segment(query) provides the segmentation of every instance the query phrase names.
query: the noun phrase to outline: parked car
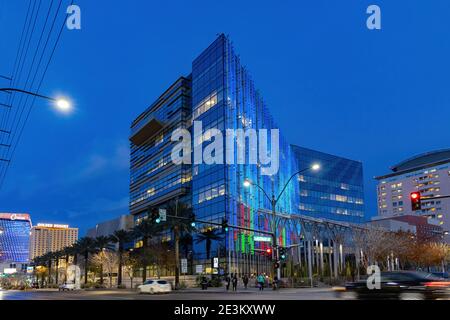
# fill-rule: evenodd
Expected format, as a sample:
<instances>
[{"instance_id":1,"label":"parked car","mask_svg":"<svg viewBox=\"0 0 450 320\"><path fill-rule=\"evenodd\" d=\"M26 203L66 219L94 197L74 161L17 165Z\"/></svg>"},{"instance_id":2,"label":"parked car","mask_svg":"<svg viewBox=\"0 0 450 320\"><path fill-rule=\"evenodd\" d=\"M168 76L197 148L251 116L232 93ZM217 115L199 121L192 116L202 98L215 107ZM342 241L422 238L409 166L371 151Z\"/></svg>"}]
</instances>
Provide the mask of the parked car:
<instances>
[{"instance_id":1,"label":"parked car","mask_svg":"<svg viewBox=\"0 0 450 320\"><path fill-rule=\"evenodd\" d=\"M362 280L357 282L348 283L343 287L336 289L340 297L346 298L363 299L385 299L408 300L443 299L450 299L450 282L428 273L408 271L400 272L382 272L380 282L381 288L369 290L366 280Z\"/></svg>"},{"instance_id":2,"label":"parked car","mask_svg":"<svg viewBox=\"0 0 450 320\"><path fill-rule=\"evenodd\" d=\"M76 284L70 283L66 283L59 286L59 291L72 291L77 290Z\"/></svg>"},{"instance_id":3,"label":"parked car","mask_svg":"<svg viewBox=\"0 0 450 320\"><path fill-rule=\"evenodd\" d=\"M138 286L139 293L148 293L152 294L161 293L169 293L173 290L172 289L171 283L165 280L159 280L151 279L146 281L142 285Z\"/></svg>"}]
</instances>

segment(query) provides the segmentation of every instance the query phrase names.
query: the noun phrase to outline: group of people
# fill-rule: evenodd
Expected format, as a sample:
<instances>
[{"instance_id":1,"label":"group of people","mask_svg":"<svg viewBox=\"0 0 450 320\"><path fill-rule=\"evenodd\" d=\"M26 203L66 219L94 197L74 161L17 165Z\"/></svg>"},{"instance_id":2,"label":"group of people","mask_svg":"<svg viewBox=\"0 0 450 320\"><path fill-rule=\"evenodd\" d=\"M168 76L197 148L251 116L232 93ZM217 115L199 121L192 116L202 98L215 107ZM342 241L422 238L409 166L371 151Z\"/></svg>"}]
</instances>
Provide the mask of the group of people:
<instances>
[{"instance_id":1,"label":"group of people","mask_svg":"<svg viewBox=\"0 0 450 320\"><path fill-rule=\"evenodd\" d=\"M227 274L225 277L226 289L228 292L230 288L230 285L232 285L232 289L233 291L237 291L238 279L238 275L232 273L231 276ZM256 282L260 291L263 291L266 284L266 275L262 273L257 276L256 277ZM244 286L245 289L247 289L250 278L246 273L242 277L242 282ZM276 277L275 277L273 285L277 285L277 281Z\"/></svg>"},{"instance_id":2,"label":"group of people","mask_svg":"<svg viewBox=\"0 0 450 320\"><path fill-rule=\"evenodd\" d=\"M225 279L226 285L226 289L228 292L230 288L230 284L232 284L232 289L233 291L237 291L238 278L237 275L232 273L230 277L230 275L226 275ZM242 279L244 284L245 288L247 288L248 282L249 279L247 275L244 275Z\"/></svg>"}]
</instances>

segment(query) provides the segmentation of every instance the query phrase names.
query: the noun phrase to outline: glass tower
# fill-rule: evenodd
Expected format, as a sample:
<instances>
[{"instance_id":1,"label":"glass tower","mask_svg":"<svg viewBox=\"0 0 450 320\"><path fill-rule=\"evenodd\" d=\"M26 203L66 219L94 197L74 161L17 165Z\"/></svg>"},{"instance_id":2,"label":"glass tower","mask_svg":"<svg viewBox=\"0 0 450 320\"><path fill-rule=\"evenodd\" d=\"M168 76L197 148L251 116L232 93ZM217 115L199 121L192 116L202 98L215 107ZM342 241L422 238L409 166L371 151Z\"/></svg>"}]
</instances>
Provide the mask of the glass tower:
<instances>
[{"instance_id":1,"label":"glass tower","mask_svg":"<svg viewBox=\"0 0 450 320\"><path fill-rule=\"evenodd\" d=\"M31 227L31 220L29 214L0 214L0 263L28 263L29 259L29 250Z\"/></svg>"},{"instance_id":2,"label":"glass tower","mask_svg":"<svg viewBox=\"0 0 450 320\"><path fill-rule=\"evenodd\" d=\"M307 168L310 163L317 163L321 165L321 170L313 173L309 172L305 172L297 177L296 192L299 196L293 198L295 202L295 212L310 216L338 221L360 223L364 222L364 203L363 172L362 163L352 160L297 146L291 145L293 155L292 159L297 169Z\"/></svg>"},{"instance_id":3,"label":"glass tower","mask_svg":"<svg viewBox=\"0 0 450 320\"><path fill-rule=\"evenodd\" d=\"M190 77L181 77L174 83L145 111L132 123L130 140L131 144L130 173L130 213L134 215L137 220L147 215L148 209L153 206L159 206L174 198L183 199L190 196L191 167L187 165L176 165L171 162L171 155L173 144L171 140L171 133L178 128L187 128L191 113L191 82Z\"/></svg>"},{"instance_id":4,"label":"glass tower","mask_svg":"<svg viewBox=\"0 0 450 320\"><path fill-rule=\"evenodd\" d=\"M290 145L280 133L279 143L279 171L272 176L263 175L263 169L266 165L258 158L256 164L249 164L251 148L255 148L250 142L250 136L245 137L245 162L239 161L237 152L228 157L227 150L236 150L236 140L223 139L223 152L214 156L223 159L223 163L212 164L196 163L194 157L191 165L174 166L168 159L171 147L170 134L180 125L193 133L192 140L194 155L197 144L204 148L217 139L207 133L209 129L216 129L223 133L228 129L245 131L251 129L279 129L250 75L242 64L227 36L221 35L193 61L191 75L176 82L155 103L133 122L131 141L131 162L130 211L138 220L147 214L148 206L163 204L171 199L182 196L183 200L191 204L197 219L218 224L225 218L231 226L228 231L222 233L219 226L205 224L198 224L199 234L213 228L218 236L210 242L198 240L193 242L194 257L197 262L208 266L212 257L219 258L220 268L228 272L252 273L257 272L271 272L272 264L264 252L270 243L261 240L261 234L237 229L232 226L269 231L271 222L260 212L271 210L271 202L259 188L243 188L244 181L248 179L262 187L268 195L279 194L293 173L318 161L328 168L326 172L306 186L299 180L291 181L277 204L276 212L295 214L299 213L353 222L362 220L363 214L362 191L362 167L360 163ZM277 232L279 245L287 245L296 241L296 232L280 226ZM176 114L177 121L170 121L166 118L170 112ZM301 196L300 191L307 187L308 196ZM194 130L195 126L201 122L202 131ZM269 142L268 149L272 148Z\"/></svg>"}]
</instances>

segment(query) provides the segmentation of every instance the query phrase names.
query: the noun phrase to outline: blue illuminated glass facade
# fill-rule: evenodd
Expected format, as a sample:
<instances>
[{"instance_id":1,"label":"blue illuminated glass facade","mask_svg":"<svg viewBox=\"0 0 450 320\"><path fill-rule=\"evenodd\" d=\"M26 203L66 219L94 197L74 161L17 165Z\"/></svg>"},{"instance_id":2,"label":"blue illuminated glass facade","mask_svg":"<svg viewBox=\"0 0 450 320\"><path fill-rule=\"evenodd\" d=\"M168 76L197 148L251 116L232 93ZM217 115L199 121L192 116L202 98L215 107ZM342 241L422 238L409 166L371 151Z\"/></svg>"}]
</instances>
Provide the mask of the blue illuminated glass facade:
<instances>
[{"instance_id":1,"label":"blue illuminated glass facade","mask_svg":"<svg viewBox=\"0 0 450 320\"><path fill-rule=\"evenodd\" d=\"M362 165L357 162L289 145L284 137L280 134L280 169L276 175L266 176L261 174L261 165L237 164L198 164L175 166L163 160L170 145L154 147L154 140L159 134L155 119L163 124L166 112L157 110L173 110L172 104L161 98L132 124L132 135L143 126L151 127L150 123L154 123L155 135L140 145L131 142L131 212L138 219L146 214L146 209L149 205L162 204L179 194L164 190L152 192L152 170L173 173L174 188L179 191L185 186L184 199L192 204L197 219L218 223L225 217L230 224L252 229L269 230L269 221L257 211L271 210L270 202L259 188L244 188L243 184L246 179L258 184L268 193L278 195L293 173L317 161L329 168L313 181L308 178L308 185L297 179L291 182L277 204L276 212L298 213L344 221L361 222L364 210L362 199ZM186 113L177 121L193 133L193 121L202 121L203 133L209 129L217 129L223 132L227 129L279 129L250 75L242 64L227 36L221 35L194 60L184 103ZM254 233L231 228L221 241L212 241L211 256L221 257L221 267L231 272L269 272L272 268L271 262L263 255L257 253L263 252L269 244L265 242L254 242ZM296 241L296 231L279 228L278 244L287 245ZM193 251L197 262L207 264L205 244L194 242ZM164 132L164 141L169 140L170 134L176 126L162 125L160 130ZM199 139L208 145L204 137L192 136L193 142ZM155 179L164 179L165 174L155 175ZM225 150L235 147L227 144L224 138ZM345 202L335 200L342 197L348 197ZM201 232L211 226L199 226ZM185 184L182 177L189 177ZM246 160L249 153L247 143Z\"/></svg>"},{"instance_id":2,"label":"blue illuminated glass facade","mask_svg":"<svg viewBox=\"0 0 450 320\"><path fill-rule=\"evenodd\" d=\"M29 247L30 243L31 221L28 219L15 219L13 214L11 218L4 218L0 217L0 263L28 263L29 259Z\"/></svg>"},{"instance_id":3,"label":"blue illuminated glass facade","mask_svg":"<svg viewBox=\"0 0 450 320\"><path fill-rule=\"evenodd\" d=\"M147 208L154 206L159 206L176 197L184 201L190 201L191 166L185 165L174 165L171 161L171 153L173 145L171 141L171 133L178 128L188 128L188 124L191 118L191 77L181 77L174 83L145 111L132 123L131 130L130 185L130 213L134 215L137 220L147 215Z\"/></svg>"},{"instance_id":4,"label":"blue illuminated glass facade","mask_svg":"<svg viewBox=\"0 0 450 320\"><path fill-rule=\"evenodd\" d=\"M357 161L351 160L298 146L292 145L291 148L293 156L292 158L295 167L299 170L306 168L312 163L316 163L321 165L321 170L317 172L306 171L298 176L296 180L296 193L300 197L294 197L295 203L295 211L301 214L315 217L348 222L360 223L364 222L364 201L363 172L362 163Z\"/></svg>"}]
</instances>

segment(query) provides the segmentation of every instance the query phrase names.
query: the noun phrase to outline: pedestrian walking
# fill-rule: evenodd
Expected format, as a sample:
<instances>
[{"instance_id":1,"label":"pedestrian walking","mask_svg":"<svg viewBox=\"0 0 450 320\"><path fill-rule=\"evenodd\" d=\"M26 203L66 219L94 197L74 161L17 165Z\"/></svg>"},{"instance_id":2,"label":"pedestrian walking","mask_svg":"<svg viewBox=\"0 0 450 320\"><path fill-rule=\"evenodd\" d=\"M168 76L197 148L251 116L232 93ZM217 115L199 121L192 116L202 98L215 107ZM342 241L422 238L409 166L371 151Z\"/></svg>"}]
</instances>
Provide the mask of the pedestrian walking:
<instances>
[{"instance_id":1,"label":"pedestrian walking","mask_svg":"<svg viewBox=\"0 0 450 320\"><path fill-rule=\"evenodd\" d=\"M235 292L237 291L237 287L238 281L237 275L236 273L232 279L233 291Z\"/></svg>"},{"instance_id":2,"label":"pedestrian walking","mask_svg":"<svg viewBox=\"0 0 450 320\"><path fill-rule=\"evenodd\" d=\"M277 290L278 288L278 278L276 275L273 280L272 286L273 290Z\"/></svg>"},{"instance_id":3,"label":"pedestrian walking","mask_svg":"<svg viewBox=\"0 0 450 320\"><path fill-rule=\"evenodd\" d=\"M259 286L259 290L261 291L265 290L264 289L265 278L263 274L259 274L261 275L258 275L257 280Z\"/></svg>"},{"instance_id":4,"label":"pedestrian walking","mask_svg":"<svg viewBox=\"0 0 450 320\"><path fill-rule=\"evenodd\" d=\"M249 278L247 274L245 274L242 279L244 286L244 287L246 290L248 285L249 279Z\"/></svg>"},{"instance_id":5,"label":"pedestrian walking","mask_svg":"<svg viewBox=\"0 0 450 320\"><path fill-rule=\"evenodd\" d=\"M229 291L231 279L229 275L227 274L225 279L226 283L226 290Z\"/></svg>"}]
</instances>

